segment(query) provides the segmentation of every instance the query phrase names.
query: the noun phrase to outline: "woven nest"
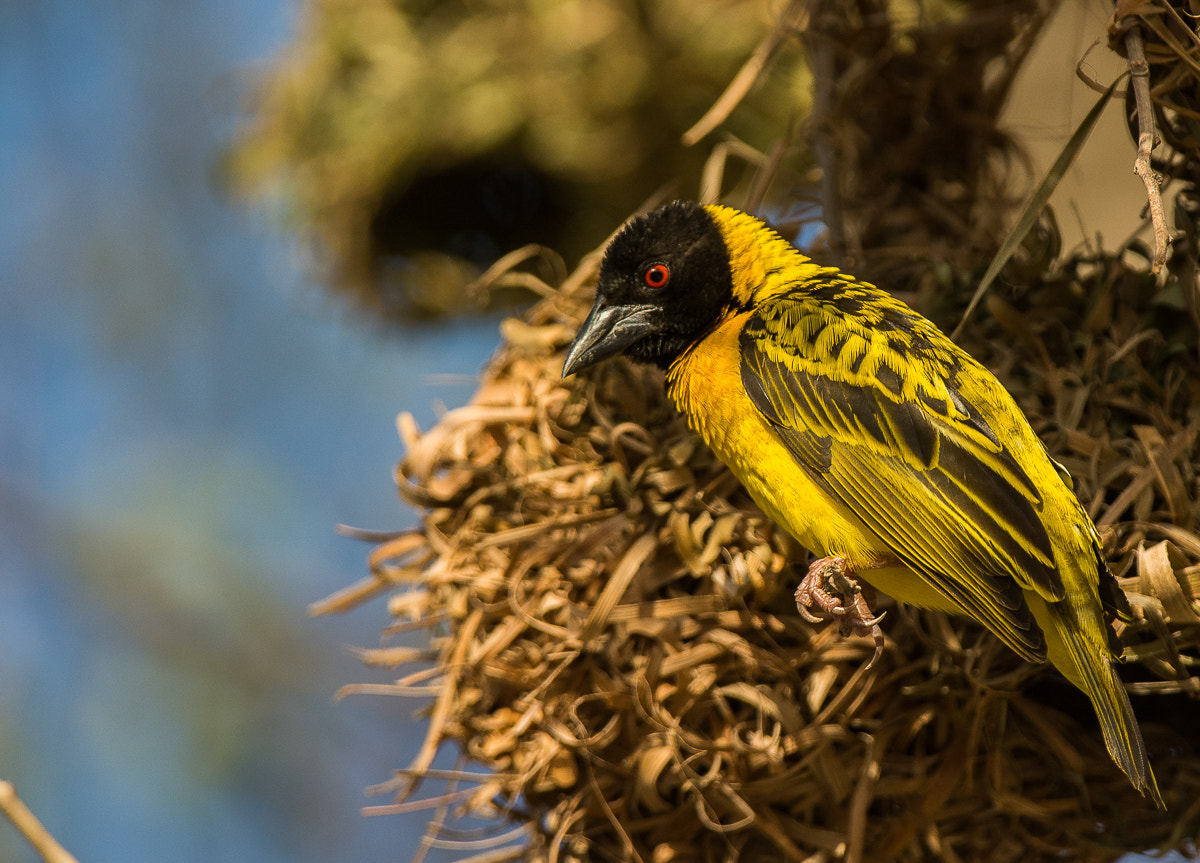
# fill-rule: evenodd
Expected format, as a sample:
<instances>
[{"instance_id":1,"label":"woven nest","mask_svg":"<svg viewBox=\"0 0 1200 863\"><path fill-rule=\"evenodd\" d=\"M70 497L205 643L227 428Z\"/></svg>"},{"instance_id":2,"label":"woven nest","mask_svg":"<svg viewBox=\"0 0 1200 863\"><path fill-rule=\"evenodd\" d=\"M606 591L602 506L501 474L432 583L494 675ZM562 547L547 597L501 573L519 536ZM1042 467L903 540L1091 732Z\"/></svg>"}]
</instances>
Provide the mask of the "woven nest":
<instances>
[{"instance_id":1,"label":"woven nest","mask_svg":"<svg viewBox=\"0 0 1200 863\"><path fill-rule=\"evenodd\" d=\"M407 414L398 423L408 452L396 472L401 495L423 512L418 530L376 540L369 578L320 604L316 611L336 612L386 594L393 619L381 647L361 652L367 663L402 669L395 684L347 690L429 698L427 738L415 759L378 790L397 795L376 813L435 807L423 851L443 846L475 859L702 861L715 860L1113 860L1130 850L1191 847L1200 825L1200 683L1200 535L1195 531L1200 398L1197 327L1191 302L1196 242L1177 241L1169 281L1160 290L1136 253L1058 258L1057 242L1027 246L1008 271L1029 288L1001 296L995 288L962 342L1009 387L1057 459L1069 468L1137 615L1120 633L1129 660L1124 669L1169 812L1157 813L1108 758L1090 703L1051 668L1028 665L971 622L878 601L887 612L884 656L868 670L874 644L801 619L791 595L806 566L805 552L761 514L725 467L695 438L664 396L660 373L618 360L561 382L562 353L590 304L598 256L592 255L554 291L527 273L511 275L545 296L522 320L511 320L475 398L423 434ZM957 81L964 98L923 103L930 129L994 129L992 122L1045 10L1022 0L994 15L896 40L878 15L861 17L861 31L822 24L812 51L826 54L817 162L840 175L822 212L841 227L829 246L890 287L913 288L912 300L948 330L957 321L976 268L1007 213L1003 136L983 133L959 165L911 147L919 170L897 170L854 142L890 140L891 113L864 105L871 94L884 105L898 100L877 81L913 81L919 65L941 83L915 92L942 95ZM392 637L427 630L428 648L388 646ZM494 831L455 832L455 819L484 819ZM459 754L455 770L434 769L443 749Z\"/></svg>"},{"instance_id":2,"label":"woven nest","mask_svg":"<svg viewBox=\"0 0 1200 863\"><path fill-rule=\"evenodd\" d=\"M339 611L386 592L394 622L388 634L427 629L429 650L386 646L362 652L368 664L409 668L385 693L431 697L425 746L385 789L398 795L390 811L441 802L426 841L495 860L989 860L1112 860L1129 850L1186 846L1200 822L1200 755L1195 748L1200 647L1200 537L1194 527L1200 384L1195 328L1176 300L1115 258L1071 259L1022 296L996 297L965 345L998 372L1060 460L1072 470L1081 498L1101 528L1110 563L1133 602L1138 620L1121 631L1135 705L1169 810L1164 816L1135 792L1109 758L1088 702L1047 666L1030 666L972 623L879 601L887 610L885 652L868 670L874 644L801 619L791 598L805 555L760 513L724 466L693 436L663 395L661 374L620 360L561 382L562 351L590 304L595 255L521 321L513 320L475 398L423 434L406 414L398 422L408 453L396 471L401 495L424 512L421 528L378 544L367 580L323 602L317 611ZM464 816L493 822L495 835L457 834L447 825ZM447 744L460 754L460 770L432 770L436 752Z\"/></svg>"}]
</instances>

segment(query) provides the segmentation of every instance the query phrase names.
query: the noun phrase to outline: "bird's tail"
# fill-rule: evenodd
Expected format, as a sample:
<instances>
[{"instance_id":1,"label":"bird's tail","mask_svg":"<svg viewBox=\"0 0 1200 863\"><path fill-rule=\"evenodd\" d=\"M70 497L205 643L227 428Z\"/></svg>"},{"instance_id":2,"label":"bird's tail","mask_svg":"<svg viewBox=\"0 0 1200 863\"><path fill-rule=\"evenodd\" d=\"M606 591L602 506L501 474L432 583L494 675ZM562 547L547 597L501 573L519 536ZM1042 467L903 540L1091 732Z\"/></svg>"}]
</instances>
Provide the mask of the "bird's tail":
<instances>
[{"instance_id":1,"label":"bird's tail","mask_svg":"<svg viewBox=\"0 0 1200 863\"><path fill-rule=\"evenodd\" d=\"M1060 626L1066 655L1077 674L1072 676L1060 663L1054 662L1089 697L1097 714L1108 751L1113 760L1127 775L1135 788L1144 795L1149 795L1159 808L1166 809L1149 762L1143 738L1123 684L1105 648L1090 641L1080 626Z\"/></svg>"}]
</instances>

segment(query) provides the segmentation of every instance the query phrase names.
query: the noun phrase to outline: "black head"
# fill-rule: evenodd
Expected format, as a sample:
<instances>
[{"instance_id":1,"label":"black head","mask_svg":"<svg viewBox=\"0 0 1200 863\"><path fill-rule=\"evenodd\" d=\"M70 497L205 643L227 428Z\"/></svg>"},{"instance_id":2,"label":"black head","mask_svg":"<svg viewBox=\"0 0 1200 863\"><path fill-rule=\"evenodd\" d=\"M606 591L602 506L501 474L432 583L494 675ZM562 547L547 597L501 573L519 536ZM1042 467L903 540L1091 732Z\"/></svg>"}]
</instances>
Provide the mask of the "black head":
<instances>
[{"instance_id":1,"label":"black head","mask_svg":"<svg viewBox=\"0 0 1200 863\"><path fill-rule=\"evenodd\" d=\"M612 356L623 353L633 359L667 368L683 351L703 336L732 302L732 282L728 255L720 229L706 210L693 202L676 202L630 221L609 244L602 262L594 306L571 346L563 371L564 377Z\"/></svg>"}]
</instances>

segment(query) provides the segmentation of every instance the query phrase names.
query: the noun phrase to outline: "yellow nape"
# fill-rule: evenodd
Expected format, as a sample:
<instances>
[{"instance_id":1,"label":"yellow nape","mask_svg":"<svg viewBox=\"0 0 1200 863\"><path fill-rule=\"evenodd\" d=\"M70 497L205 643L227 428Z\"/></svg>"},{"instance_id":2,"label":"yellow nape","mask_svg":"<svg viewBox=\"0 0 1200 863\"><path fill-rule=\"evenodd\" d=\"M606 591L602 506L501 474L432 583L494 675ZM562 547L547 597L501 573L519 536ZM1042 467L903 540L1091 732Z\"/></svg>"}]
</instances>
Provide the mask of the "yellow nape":
<instances>
[{"instance_id":1,"label":"yellow nape","mask_svg":"<svg viewBox=\"0 0 1200 863\"><path fill-rule=\"evenodd\" d=\"M838 274L837 268L823 267L813 262L788 241L754 217L735 209L720 205L706 205L705 209L721 231L729 257L731 272L736 274L733 283L734 300L737 305L745 307L781 293L793 287L797 281L825 275Z\"/></svg>"}]
</instances>

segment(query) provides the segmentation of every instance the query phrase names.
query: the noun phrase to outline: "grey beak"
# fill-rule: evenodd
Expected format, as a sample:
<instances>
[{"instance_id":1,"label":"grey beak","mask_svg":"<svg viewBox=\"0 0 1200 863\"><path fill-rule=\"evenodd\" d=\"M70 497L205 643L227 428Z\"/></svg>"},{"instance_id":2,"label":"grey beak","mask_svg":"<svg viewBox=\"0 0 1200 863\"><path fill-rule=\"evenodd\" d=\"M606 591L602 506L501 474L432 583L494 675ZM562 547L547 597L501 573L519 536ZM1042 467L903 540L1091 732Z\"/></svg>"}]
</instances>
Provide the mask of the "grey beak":
<instances>
[{"instance_id":1,"label":"grey beak","mask_svg":"<svg viewBox=\"0 0 1200 863\"><path fill-rule=\"evenodd\" d=\"M656 310L654 306L637 304L608 306L598 297L594 306L581 327L569 349L562 375L566 377L620 353L656 330L656 326L651 319Z\"/></svg>"}]
</instances>

